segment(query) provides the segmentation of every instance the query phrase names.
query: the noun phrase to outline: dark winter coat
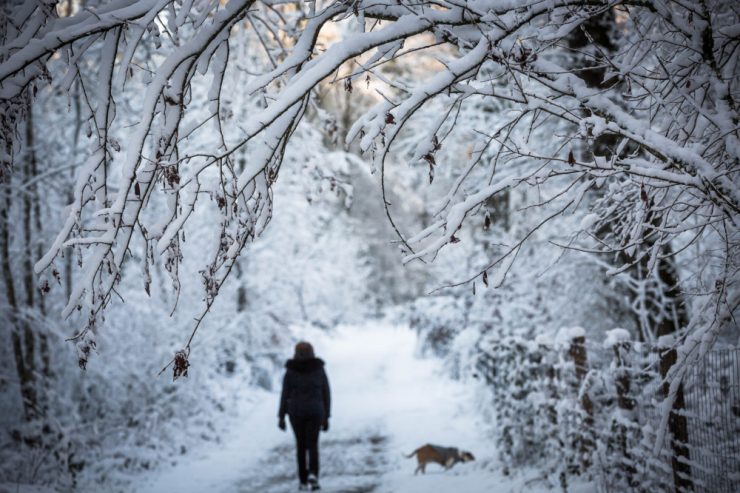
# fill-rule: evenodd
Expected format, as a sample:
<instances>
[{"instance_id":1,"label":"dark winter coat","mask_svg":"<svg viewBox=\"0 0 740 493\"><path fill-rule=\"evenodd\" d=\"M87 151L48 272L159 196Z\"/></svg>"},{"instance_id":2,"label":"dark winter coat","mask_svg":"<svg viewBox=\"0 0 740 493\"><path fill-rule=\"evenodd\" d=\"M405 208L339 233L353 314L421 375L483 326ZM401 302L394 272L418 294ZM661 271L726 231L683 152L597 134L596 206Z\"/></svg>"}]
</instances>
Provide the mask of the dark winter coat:
<instances>
[{"instance_id":1,"label":"dark winter coat","mask_svg":"<svg viewBox=\"0 0 740 493\"><path fill-rule=\"evenodd\" d=\"M287 414L294 417L313 417L324 421L328 419L330 414L330 390L327 376L324 370L324 361L318 358L310 358L306 359L290 359L285 363L286 371L283 382L279 413L281 420Z\"/></svg>"}]
</instances>

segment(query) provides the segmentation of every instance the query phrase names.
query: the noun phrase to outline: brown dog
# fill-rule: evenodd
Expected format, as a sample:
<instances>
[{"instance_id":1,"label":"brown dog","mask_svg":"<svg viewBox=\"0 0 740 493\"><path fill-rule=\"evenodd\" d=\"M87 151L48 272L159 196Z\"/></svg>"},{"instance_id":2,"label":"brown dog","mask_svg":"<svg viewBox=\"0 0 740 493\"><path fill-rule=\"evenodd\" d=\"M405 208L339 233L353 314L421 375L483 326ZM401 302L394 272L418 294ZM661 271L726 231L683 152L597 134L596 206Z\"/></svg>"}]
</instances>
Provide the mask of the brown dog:
<instances>
[{"instance_id":1,"label":"brown dog","mask_svg":"<svg viewBox=\"0 0 740 493\"><path fill-rule=\"evenodd\" d=\"M414 474L417 474L420 470L424 475L426 466L429 462L435 462L442 466L446 471L459 462L467 462L475 460L474 456L470 452L462 451L453 447L443 447L430 444L426 444L405 457L410 458L416 454L418 465Z\"/></svg>"}]
</instances>

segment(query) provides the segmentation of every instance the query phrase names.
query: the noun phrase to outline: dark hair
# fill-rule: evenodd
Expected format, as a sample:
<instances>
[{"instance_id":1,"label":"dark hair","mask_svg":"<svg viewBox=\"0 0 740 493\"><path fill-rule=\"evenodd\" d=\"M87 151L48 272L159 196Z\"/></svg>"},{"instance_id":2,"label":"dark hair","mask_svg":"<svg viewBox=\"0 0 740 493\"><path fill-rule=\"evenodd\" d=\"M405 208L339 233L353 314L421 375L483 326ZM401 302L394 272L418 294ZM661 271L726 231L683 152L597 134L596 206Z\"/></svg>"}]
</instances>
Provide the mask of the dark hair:
<instances>
[{"instance_id":1,"label":"dark hair","mask_svg":"<svg viewBox=\"0 0 740 493\"><path fill-rule=\"evenodd\" d=\"M295 347L295 351L294 358L297 359L307 359L314 358L314 351L312 346L310 343L304 341L298 342Z\"/></svg>"}]
</instances>

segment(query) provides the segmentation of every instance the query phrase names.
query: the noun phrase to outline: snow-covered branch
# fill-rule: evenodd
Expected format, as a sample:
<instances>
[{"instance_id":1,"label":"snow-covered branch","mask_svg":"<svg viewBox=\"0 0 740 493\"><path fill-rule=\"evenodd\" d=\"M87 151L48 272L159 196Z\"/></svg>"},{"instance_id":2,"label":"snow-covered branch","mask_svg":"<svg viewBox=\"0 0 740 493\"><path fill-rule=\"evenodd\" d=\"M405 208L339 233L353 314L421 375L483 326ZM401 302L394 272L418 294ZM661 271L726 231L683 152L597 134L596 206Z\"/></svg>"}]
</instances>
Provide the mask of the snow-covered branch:
<instances>
[{"instance_id":1,"label":"snow-covered branch","mask_svg":"<svg viewBox=\"0 0 740 493\"><path fill-rule=\"evenodd\" d=\"M6 161L12 161L13 132L24 116L15 102L30 87L42 87L50 73L61 74L66 88L94 66L97 91L89 96L92 153L79 171L72 204L53 244L36 265L37 272L49 270L65 248L86 249L81 272L63 314L81 310L88 315L77 337L83 339L107 305L128 256L135 231L164 258L176 289L181 237L200 196L210 194L224 216L213 232L222 239L217 252L203 267L206 313L247 241L262 231L271 215L272 185L278 177L284 148L320 84L334 78L351 91L353 80L378 73L385 62L413 63L403 46L417 42L436 59L417 80L394 80L387 74L378 76L387 86L379 103L357 119L346 137L380 168L385 210L406 250L406 260L435 258L495 196L535 187L553 192L537 205L550 220L582 207L592 207L585 231L597 244L579 246L618 255L622 265L634 265L644 258L649 271L681 249L669 247L685 236L709 231L727 245L723 282L731 291L737 269L740 151L738 128L738 18L731 1L711 0L695 7L677 2L597 0L420 2L390 0L293 3L248 0L210 1L112 0L61 18L40 7L21 6L12 15L14 31L4 37L0 52L0 95L3 99ZM404 232L393 220L386 195L387 164L403 139L416 138L414 156L428 165L430 183L438 166L452 166L454 178L430 226L417 234ZM471 126L473 153L452 163L441 163L434 157L448 135L462 125L466 110L495 101L505 123L494 129ZM249 67L247 81L226 89L233 71L244 70L234 47L244 42L266 59L263 68ZM228 120L229 90L259 101L241 121ZM406 136L419 113L436 105L444 108L423 135ZM203 135L212 121L217 137L209 148L183 152L194 135ZM136 115L126 125L116 109L116 98L132 100ZM595 40L588 24L605 21L614 28L605 39ZM349 22L358 24L350 33L326 33ZM212 77L207 96L198 90L204 75ZM598 201L583 200L587 193L597 193ZM239 153L247 153L244 164L235 162ZM519 243L509 251L515 258Z\"/></svg>"}]
</instances>

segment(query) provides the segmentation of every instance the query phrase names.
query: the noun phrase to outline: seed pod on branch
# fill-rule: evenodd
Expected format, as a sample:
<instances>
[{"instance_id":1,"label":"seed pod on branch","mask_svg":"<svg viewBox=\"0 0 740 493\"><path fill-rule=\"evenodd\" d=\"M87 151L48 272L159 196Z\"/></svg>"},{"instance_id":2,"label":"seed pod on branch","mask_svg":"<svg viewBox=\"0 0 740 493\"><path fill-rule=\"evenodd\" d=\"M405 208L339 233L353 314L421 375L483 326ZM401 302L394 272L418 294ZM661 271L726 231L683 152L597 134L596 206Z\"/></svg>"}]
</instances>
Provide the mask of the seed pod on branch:
<instances>
[{"instance_id":1,"label":"seed pod on branch","mask_svg":"<svg viewBox=\"0 0 740 493\"><path fill-rule=\"evenodd\" d=\"M185 350L180 350L175 353L173 368L173 381L182 376L187 378L188 374L188 369L190 365L188 358L188 352Z\"/></svg>"}]
</instances>

